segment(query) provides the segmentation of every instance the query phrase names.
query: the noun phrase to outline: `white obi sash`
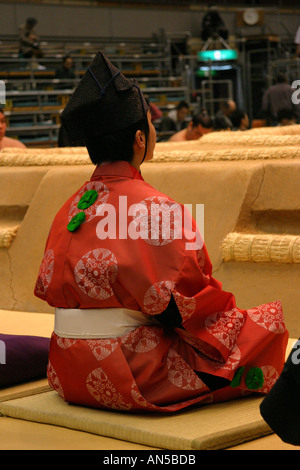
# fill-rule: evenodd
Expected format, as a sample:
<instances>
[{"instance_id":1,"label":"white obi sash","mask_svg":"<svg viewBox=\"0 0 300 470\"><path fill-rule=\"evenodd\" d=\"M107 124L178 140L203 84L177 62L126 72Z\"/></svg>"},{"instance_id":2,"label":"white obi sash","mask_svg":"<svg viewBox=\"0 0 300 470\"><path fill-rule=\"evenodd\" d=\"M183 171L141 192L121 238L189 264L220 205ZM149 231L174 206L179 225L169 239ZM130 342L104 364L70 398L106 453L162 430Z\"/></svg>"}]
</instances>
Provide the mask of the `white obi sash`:
<instances>
[{"instance_id":1,"label":"white obi sash","mask_svg":"<svg viewBox=\"0 0 300 470\"><path fill-rule=\"evenodd\" d=\"M152 317L144 315L141 311L138 311L122 308L88 309L73 309L55 308L55 320L54 331L56 335L66 338L81 339L95 339L114 338L119 337L141 326L160 326L159 322Z\"/></svg>"}]
</instances>

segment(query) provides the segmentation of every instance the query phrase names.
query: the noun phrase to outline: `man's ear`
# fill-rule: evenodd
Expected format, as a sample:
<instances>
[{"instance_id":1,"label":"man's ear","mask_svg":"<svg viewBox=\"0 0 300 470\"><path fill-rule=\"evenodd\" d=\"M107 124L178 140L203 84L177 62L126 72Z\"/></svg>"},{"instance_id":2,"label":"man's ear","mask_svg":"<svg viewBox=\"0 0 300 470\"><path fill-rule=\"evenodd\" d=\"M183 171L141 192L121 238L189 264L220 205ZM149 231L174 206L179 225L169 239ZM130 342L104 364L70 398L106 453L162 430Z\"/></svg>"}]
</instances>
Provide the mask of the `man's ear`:
<instances>
[{"instance_id":1,"label":"man's ear","mask_svg":"<svg viewBox=\"0 0 300 470\"><path fill-rule=\"evenodd\" d=\"M143 148L145 145L145 141L144 137L145 137L143 132L139 130L137 130L135 136L135 143L138 147L139 148Z\"/></svg>"}]
</instances>

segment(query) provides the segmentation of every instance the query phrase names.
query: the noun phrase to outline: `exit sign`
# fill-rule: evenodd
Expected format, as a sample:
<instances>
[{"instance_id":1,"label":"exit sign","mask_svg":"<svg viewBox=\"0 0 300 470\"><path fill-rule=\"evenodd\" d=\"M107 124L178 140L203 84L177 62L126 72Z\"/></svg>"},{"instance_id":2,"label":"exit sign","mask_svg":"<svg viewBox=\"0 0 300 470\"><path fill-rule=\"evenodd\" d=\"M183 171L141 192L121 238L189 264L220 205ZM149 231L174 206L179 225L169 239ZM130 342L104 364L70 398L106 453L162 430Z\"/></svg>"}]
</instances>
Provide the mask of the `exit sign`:
<instances>
[{"instance_id":1,"label":"exit sign","mask_svg":"<svg viewBox=\"0 0 300 470\"><path fill-rule=\"evenodd\" d=\"M221 61L232 60L236 60L238 56L237 51L233 49L224 49L222 50L213 50L199 51L197 55L198 55L198 59L202 61Z\"/></svg>"}]
</instances>

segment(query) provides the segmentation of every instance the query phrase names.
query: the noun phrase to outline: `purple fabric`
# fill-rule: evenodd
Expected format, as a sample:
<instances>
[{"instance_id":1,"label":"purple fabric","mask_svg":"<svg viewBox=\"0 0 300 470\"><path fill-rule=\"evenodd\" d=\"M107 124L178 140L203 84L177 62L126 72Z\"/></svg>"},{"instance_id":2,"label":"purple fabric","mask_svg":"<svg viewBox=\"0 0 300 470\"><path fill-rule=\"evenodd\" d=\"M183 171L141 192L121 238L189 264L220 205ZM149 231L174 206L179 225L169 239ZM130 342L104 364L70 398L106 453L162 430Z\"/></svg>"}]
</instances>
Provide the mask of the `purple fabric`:
<instances>
[{"instance_id":1,"label":"purple fabric","mask_svg":"<svg viewBox=\"0 0 300 470\"><path fill-rule=\"evenodd\" d=\"M50 338L31 336L0 334L0 388L13 385L27 381L46 377Z\"/></svg>"}]
</instances>

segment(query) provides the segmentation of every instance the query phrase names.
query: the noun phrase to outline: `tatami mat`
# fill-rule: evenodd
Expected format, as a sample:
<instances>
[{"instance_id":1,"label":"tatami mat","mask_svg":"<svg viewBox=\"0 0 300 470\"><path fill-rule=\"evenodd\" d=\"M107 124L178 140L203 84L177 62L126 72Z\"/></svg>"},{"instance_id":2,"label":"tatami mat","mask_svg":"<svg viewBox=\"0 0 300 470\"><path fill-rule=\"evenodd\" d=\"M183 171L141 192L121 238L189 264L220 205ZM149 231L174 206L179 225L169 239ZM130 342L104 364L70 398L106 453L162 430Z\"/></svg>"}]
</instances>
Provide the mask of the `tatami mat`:
<instances>
[{"instance_id":1,"label":"tatami mat","mask_svg":"<svg viewBox=\"0 0 300 470\"><path fill-rule=\"evenodd\" d=\"M123 450L130 451L151 450L155 448L127 442L66 428L11 418L2 417L0 420L0 450L95 450L112 450L116 451Z\"/></svg>"},{"instance_id":2,"label":"tatami mat","mask_svg":"<svg viewBox=\"0 0 300 470\"><path fill-rule=\"evenodd\" d=\"M271 430L261 417L259 410L260 397L254 396L223 403L205 406L188 410L171 416L152 414L126 414L118 412L98 410L66 404L54 390L36 395L0 403L0 411L4 416L64 427L147 446L173 450L222 449L242 443L269 434Z\"/></svg>"},{"instance_id":3,"label":"tatami mat","mask_svg":"<svg viewBox=\"0 0 300 470\"><path fill-rule=\"evenodd\" d=\"M36 380L24 383L9 387L0 389L0 403L5 401L33 395L45 392L51 390L48 384L48 380L46 378L44 379Z\"/></svg>"}]
</instances>

